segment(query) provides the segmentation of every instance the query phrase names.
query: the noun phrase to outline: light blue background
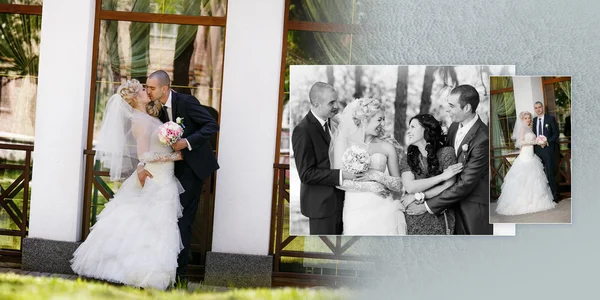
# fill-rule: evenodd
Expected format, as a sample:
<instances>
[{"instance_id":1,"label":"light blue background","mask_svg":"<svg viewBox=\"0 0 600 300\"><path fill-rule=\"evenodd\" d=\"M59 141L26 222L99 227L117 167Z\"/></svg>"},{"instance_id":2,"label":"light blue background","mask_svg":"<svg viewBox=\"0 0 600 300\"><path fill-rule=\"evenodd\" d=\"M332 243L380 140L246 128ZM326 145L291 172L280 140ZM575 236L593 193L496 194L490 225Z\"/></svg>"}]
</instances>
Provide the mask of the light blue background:
<instances>
[{"instance_id":1,"label":"light blue background","mask_svg":"<svg viewBox=\"0 0 600 300\"><path fill-rule=\"evenodd\" d=\"M598 129L600 90L600 1L553 1L545 0L525 1L374 1L362 1L361 8L365 15L361 22L370 31L367 36L355 39L356 50L352 64L418 64L441 65L464 64L514 64L518 75L572 75L572 132L572 171L573 220L571 225L517 225L517 237L404 237L370 238L372 249L386 262L377 270L387 278L377 281L377 296L396 299L528 299L598 298L600 263L600 242L599 238L600 202L598 195L600 162Z\"/></svg>"}]
</instances>

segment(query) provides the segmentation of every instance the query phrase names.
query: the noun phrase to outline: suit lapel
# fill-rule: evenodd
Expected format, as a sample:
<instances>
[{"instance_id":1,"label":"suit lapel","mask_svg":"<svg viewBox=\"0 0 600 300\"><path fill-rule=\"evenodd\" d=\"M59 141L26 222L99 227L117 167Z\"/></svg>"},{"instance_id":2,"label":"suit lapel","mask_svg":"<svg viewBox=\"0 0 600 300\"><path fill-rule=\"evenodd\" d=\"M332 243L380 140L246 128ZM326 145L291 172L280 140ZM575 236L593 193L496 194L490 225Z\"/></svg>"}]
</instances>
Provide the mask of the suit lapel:
<instances>
[{"instance_id":1,"label":"suit lapel","mask_svg":"<svg viewBox=\"0 0 600 300\"><path fill-rule=\"evenodd\" d=\"M454 148L455 144L454 146L458 126L456 126L454 125L458 123L453 123L448 130L447 143L447 145L452 147Z\"/></svg>"},{"instance_id":2,"label":"suit lapel","mask_svg":"<svg viewBox=\"0 0 600 300\"><path fill-rule=\"evenodd\" d=\"M458 152L457 151L459 157L462 152L462 146L469 143L475 136L482 122L479 118L462 140L461 145L459 145Z\"/></svg>"},{"instance_id":3,"label":"suit lapel","mask_svg":"<svg viewBox=\"0 0 600 300\"><path fill-rule=\"evenodd\" d=\"M538 136L537 128L538 124L537 125L538 119L538 117L534 117L533 120L533 130L535 135Z\"/></svg>"},{"instance_id":4,"label":"suit lapel","mask_svg":"<svg viewBox=\"0 0 600 300\"><path fill-rule=\"evenodd\" d=\"M326 136L326 134L322 127L320 123L316 118L312 112L313 111L309 111L308 118L311 124L312 123L314 127L321 135L328 145L329 145L331 137L330 136Z\"/></svg>"}]
</instances>

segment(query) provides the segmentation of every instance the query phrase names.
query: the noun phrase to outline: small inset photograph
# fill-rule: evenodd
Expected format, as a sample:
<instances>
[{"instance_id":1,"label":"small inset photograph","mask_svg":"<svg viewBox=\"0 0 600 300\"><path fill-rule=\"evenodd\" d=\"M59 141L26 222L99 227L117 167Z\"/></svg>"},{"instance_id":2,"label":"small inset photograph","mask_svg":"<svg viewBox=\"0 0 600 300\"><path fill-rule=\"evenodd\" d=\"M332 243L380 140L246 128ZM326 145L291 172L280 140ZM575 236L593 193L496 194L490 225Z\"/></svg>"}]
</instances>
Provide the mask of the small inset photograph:
<instances>
[{"instance_id":1,"label":"small inset photograph","mask_svg":"<svg viewBox=\"0 0 600 300\"><path fill-rule=\"evenodd\" d=\"M537 224L572 224L571 177L571 76L490 76L491 90L490 106L491 110L490 132L491 158L490 182L491 188L490 223Z\"/></svg>"}]
</instances>

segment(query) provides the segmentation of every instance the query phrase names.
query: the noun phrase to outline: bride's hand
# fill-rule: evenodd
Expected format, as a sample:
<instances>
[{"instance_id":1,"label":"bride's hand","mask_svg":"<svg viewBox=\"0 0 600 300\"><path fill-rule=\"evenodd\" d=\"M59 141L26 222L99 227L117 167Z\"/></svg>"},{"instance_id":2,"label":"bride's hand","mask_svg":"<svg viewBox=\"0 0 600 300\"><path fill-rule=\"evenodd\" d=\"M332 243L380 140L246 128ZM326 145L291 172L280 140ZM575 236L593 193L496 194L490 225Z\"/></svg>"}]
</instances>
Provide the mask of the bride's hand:
<instances>
[{"instance_id":1,"label":"bride's hand","mask_svg":"<svg viewBox=\"0 0 600 300\"><path fill-rule=\"evenodd\" d=\"M153 178L152 174L148 171L142 166L138 166L137 169L137 173L138 179L142 187L145 185L145 181L147 177L152 178Z\"/></svg>"},{"instance_id":2,"label":"bride's hand","mask_svg":"<svg viewBox=\"0 0 600 300\"><path fill-rule=\"evenodd\" d=\"M443 173L441 175L443 180L445 181L453 177L463 171L463 165L462 163L458 163L453 165L452 165L445 169Z\"/></svg>"},{"instance_id":3,"label":"bride's hand","mask_svg":"<svg viewBox=\"0 0 600 300\"><path fill-rule=\"evenodd\" d=\"M345 171L342 171L342 179L345 180L349 180L360 181L363 179L364 175L364 173L360 173L356 174Z\"/></svg>"},{"instance_id":4,"label":"bride's hand","mask_svg":"<svg viewBox=\"0 0 600 300\"><path fill-rule=\"evenodd\" d=\"M416 200L414 194L407 194L406 196L401 199L401 201L405 208L406 207L407 207Z\"/></svg>"}]
</instances>

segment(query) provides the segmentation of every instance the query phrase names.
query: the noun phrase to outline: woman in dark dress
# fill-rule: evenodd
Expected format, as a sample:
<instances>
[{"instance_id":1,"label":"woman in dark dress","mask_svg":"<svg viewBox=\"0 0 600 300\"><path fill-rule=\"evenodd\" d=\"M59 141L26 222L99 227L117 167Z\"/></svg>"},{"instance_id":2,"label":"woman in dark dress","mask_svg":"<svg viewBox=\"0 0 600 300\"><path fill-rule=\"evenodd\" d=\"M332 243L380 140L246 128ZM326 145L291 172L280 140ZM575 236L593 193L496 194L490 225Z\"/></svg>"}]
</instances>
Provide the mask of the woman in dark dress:
<instances>
[{"instance_id":1,"label":"woman in dark dress","mask_svg":"<svg viewBox=\"0 0 600 300\"><path fill-rule=\"evenodd\" d=\"M400 162L400 171L405 192L401 200L406 207L413 202L421 203L425 200L436 196L456 182L456 175L462 171L462 164L458 164L454 148L446 146L446 136L442 131L441 123L429 114L422 114L414 117L410 120L407 132L409 146L407 152ZM437 235L452 234L455 226L455 217L452 209L447 209L442 215L438 216L427 213L420 215L406 215L407 235Z\"/></svg>"}]
</instances>

